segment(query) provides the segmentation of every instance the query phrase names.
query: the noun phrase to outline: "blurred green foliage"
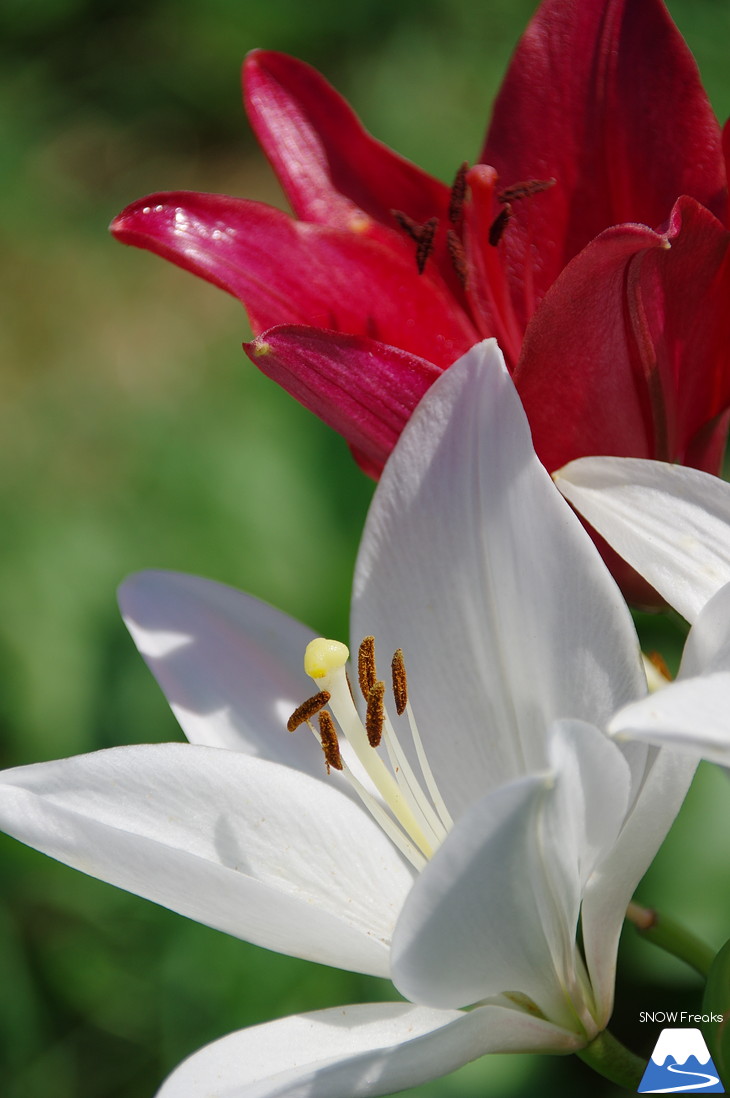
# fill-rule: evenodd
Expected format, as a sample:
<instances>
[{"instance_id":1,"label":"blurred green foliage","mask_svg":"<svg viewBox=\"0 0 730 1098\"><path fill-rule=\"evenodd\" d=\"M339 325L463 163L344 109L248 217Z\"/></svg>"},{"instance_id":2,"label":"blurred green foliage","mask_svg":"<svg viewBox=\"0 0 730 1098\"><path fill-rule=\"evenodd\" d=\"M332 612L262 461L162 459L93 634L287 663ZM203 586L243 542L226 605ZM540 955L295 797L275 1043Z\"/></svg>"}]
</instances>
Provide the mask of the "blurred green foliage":
<instances>
[{"instance_id":1,"label":"blurred green foliage","mask_svg":"<svg viewBox=\"0 0 730 1098\"><path fill-rule=\"evenodd\" d=\"M228 191L281 201L242 119L238 86L240 59L254 45L288 50L316 64L349 96L373 132L445 178L479 148L489 107L511 50L534 5L526 0L323 0L307 5L287 0L7 0L0 9L0 160L3 182L0 234L3 300L0 495L0 763L14 765L118 744L179 738L179 730L116 616L113 591L123 576L140 567L166 567L198 572L246 588L330 635L346 636L350 573L371 488L350 460L345 445L256 372L240 351L246 319L232 299L147 255L119 248L106 237L105 225L123 204L147 191L181 187ZM262 952L66 869L0 836L4 886L0 903L0 1077L5 1098L145 1098L182 1056L234 1028L301 1010L393 995L389 985ZM728 791L722 775L708 769L641 890L646 903L662 903L719 946L727 936L727 854L713 839L728 834ZM536 1093L614 1095L575 1060L495 1056L417 1092L421 1096L518 1098ZM696 1007L700 989L691 974L627 936L615 1031L648 1055L655 1035L636 1027L638 1010ZM726 63L730 10L721 0L677 0L670 6L698 57L719 114L730 111ZM648 618L642 624L649 646L678 651L679 633Z\"/></svg>"}]
</instances>

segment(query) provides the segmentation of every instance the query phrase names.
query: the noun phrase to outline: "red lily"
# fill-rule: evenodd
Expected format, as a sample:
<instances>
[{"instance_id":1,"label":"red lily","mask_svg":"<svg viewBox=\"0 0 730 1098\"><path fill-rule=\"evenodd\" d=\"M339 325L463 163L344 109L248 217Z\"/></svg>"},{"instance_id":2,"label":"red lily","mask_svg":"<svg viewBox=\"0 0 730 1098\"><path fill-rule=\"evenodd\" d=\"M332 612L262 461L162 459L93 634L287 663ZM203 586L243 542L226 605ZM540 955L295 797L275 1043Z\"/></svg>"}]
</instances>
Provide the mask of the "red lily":
<instances>
[{"instance_id":1,"label":"red lily","mask_svg":"<svg viewBox=\"0 0 730 1098\"><path fill-rule=\"evenodd\" d=\"M721 133L700 82L694 60L660 0L544 0L515 51L478 164L460 169L450 189L369 136L344 100L309 66L278 53L255 51L244 65L244 97L251 124L288 195L295 217L250 200L182 192L153 195L134 203L115 219L111 229L121 241L150 249L229 291L244 303L257 338L245 348L255 363L346 437L363 467L376 477L410 414L430 383L478 338L498 337L530 419L537 451L550 470L586 454L657 457L716 472L724 445L730 396L730 277L727 176Z\"/></svg>"}]
</instances>

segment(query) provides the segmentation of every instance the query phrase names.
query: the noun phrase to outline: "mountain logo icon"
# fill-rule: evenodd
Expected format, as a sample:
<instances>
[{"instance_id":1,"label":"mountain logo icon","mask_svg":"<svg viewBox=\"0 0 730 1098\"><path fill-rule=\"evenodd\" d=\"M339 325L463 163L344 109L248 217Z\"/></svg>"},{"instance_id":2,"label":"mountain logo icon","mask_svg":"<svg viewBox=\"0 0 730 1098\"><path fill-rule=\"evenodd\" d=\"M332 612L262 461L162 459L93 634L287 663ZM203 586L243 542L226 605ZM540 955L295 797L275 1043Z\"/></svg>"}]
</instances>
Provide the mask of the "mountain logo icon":
<instances>
[{"instance_id":1,"label":"mountain logo icon","mask_svg":"<svg viewBox=\"0 0 730 1098\"><path fill-rule=\"evenodd\" d=\"M658 1039L639 1086L638 1093L726 1093L700 1030L695 1028L679 1029L663 1029Z\"/></svg>"}]
</instances>

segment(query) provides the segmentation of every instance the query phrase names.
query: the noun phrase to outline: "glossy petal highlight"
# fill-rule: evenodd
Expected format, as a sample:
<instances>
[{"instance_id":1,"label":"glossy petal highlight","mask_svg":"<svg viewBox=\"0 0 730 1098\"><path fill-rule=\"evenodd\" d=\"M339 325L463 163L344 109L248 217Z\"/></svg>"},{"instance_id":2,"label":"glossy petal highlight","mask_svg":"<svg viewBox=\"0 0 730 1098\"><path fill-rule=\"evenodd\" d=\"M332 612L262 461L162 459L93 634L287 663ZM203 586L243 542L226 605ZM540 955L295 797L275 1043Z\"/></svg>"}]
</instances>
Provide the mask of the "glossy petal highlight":
<instances>
[{"instance_id":1,"label":"glossy petal highlight","mask_svg":"<svg viewBox=\"0 0 730 1098\"><path fill-rule=\"evenodd\" d=\"M150 196L128 206L112 223L113 234L122 242L149 249L224 289L243 301L256 334L276 324L304 324L378 339L445 366L475 341L475 332L466 316L453 310L447 290L435 271L419 276L412 249L390 247L368 236L357 219L345 228L296 221L283 212L256 202L231 197L172 191Z\"/></svg>"}]
</instances>

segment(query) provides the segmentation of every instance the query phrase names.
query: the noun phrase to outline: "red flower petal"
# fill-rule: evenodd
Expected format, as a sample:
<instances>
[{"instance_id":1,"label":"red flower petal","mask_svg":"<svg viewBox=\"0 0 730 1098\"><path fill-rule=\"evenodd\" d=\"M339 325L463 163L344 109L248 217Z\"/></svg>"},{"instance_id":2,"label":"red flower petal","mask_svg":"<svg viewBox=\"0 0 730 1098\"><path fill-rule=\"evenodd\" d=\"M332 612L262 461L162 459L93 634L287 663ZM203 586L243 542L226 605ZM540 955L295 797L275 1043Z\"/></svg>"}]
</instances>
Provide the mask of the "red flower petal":
<instances>
[{"instance_id":1,"label":"red flower petal","mask_svg":"<svg viewBox=\"0 0 730 1098\"><path fill-rule=\"evenodd\" d=\"M417 403L441 372L435 365L395 347L372 340L309 327L277 325L244 347L251 360L265 373L345 438L355 450L357 458L371 475L377 477Z\"/></svg>"},{"instance_id":2,"label":"red flower petal","mask_svg":"<svg viewBox=\"0 0 730 1098\"><path fill-rule=\"evenodd\" d=\"M528 328L514 379L530 422L536 451L550 471L575 458L589 454L653 457L650 407L636 359L636 347L627 330L626 281L644 250L666 248L665 238L641 226L621 226L608 229L578 255L549 291Z\"/></svg>"},{"instance_id":3,"label":"red flower petal","mask_svg":"<svg viewBox=\"0 0 730 1098\"><path fill-rule=\"evenodd\" d=\"M730 398L730 321L724 305L729 291L728 247L730 235L704 207L685 197L676 203L666 237L638 225L617 226L604 232L574 259L549 291L528 328L515 380L531 423L536 449L549 470L588 454L649 457L704 463L717 452L717 437L702 427L721 413Z\"/></svg>"},{"instance_id":4,"label":"red flower petal","mask_svg":"<svg viewBox=\"0 0 730 1098\"><path fill-rule=\"evenodd\" d=\"M556 185L540 197L521 202L505 235L509 265L521 280L536 248L540 255L535 277L538 302L563 266L607 226L636 221L656 228L665 224L677 196L687 194L695 198L724 221L727 215L727 185L719 128L703 89L694 60L660 0L544 0L521 40L499 94L481 160L495 167L504 186L526 179L555 177Z\"/></svg>"},{"instance_id":5,"label":"red flower petal","mask_svg":"<svg viewBox=\"0 0 730 1098\"><path fill-rule=\"evenodd\" d=\"M315 69L297 59L273 51L255 50L247 58L243 69L245 106L252 126L285 191L295 213L304 220L334 225L350 218L354 205L382 224L394 229L393 209L400 210L420 224L433 216L446 218L450 193L446 186L369 135L349 105Z\"/></svg>"},{"instance_id":6,"label":"red flower petal","mask_svg":"<svg viewBox=\"0 0 730 1098\"><path fill-rule=\"evenodd\" d=\"M670 419L677 424L669 433L669 459L693 465L700 459L687 450L695 444L707 448L713 431L722 433L722 424L714 424L730 403L730 234L705 208L689 198L679 198L672 213L667 235L671 245L670 251L653 255L642 268L642 293L647 300L646 329L652 356L661 380Z\"/></svg>"},{"instance_id":7,"label":"red flower petal","mask_svg":"<svg viewBox=\"0 0 730 1098\"><path fill-rule=\"evenodd\" d=\"M245 304L255 332L279 324L305 324L368 336L400 347L446 367L477 340L477 336L465 315L457 308L435 271L420 276L409 250L391 249L360 232L358 221L347 231L293 220L283 212L259 203L224 196L179 192L149 196L132 204L112 223L112 231L121 241L151 250L230 292Z\"/></svg>"},{"instance_id":8,"label":"red flower petal","mask_svg":"<svg viewBox=\"0 0 730 1098\"><path fill-rule=\"evenodd\" d=\"M437 269L459 303L463 303L463 293L447 250L448 211L451 197L449 187L369 135L350 106L314 68L297 59L274 51L254 50L246 59L243 70L244 102L253 130L274 169L296 215L303 220L335 227L349 228L353 218L364 213L370 220L366 233L391 247L407 245L410 255L415 256L415 248L396 221L395 211L404 215L418 227L435 218L438 226L429 265Z\"/></svg>"}]
</instances>

